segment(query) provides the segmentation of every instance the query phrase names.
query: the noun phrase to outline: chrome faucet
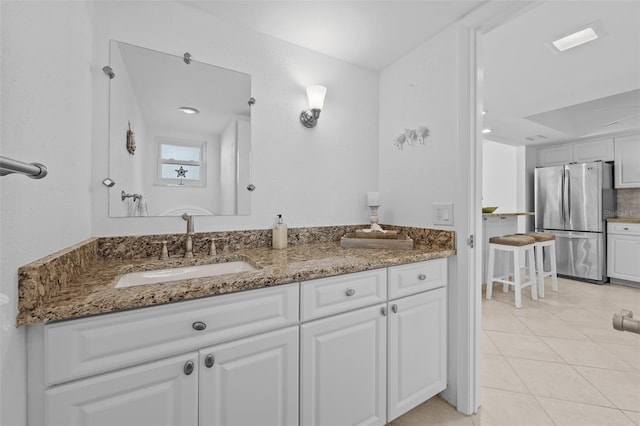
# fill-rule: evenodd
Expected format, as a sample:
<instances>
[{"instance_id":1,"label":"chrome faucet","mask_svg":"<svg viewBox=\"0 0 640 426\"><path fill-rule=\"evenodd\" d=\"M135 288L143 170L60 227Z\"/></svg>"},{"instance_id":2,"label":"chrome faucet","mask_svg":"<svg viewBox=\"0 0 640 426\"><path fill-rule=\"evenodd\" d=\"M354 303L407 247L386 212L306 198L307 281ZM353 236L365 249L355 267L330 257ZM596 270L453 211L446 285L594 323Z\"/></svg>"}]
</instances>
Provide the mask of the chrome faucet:
<instances>
[{"instance_id":1,"label":"chrome faucet","mask_svg":"<svg viewBox=\"0 0 640 426\"><path fill-rule=\"evenodd\" d=\"M185 246L185 251L184 258L193 258L193 241L192 237L194 233L194 229L193 216L186 213L185 212L182 216L183 219L187 221L186 241Z\"/></svg>"}]
</instances>

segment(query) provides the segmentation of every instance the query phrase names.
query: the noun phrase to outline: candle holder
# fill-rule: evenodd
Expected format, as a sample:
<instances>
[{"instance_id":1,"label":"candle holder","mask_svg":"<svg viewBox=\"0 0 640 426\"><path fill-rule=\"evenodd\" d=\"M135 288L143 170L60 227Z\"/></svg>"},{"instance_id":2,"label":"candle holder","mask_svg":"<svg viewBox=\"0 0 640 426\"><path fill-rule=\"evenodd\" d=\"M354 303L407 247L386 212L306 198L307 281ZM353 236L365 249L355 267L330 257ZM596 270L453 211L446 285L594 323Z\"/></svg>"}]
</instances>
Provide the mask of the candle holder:
<instances>
[{"instance_id":1,"label":"candle holder","mask_svg":"<svg viewBox=\"0 0 640 426\"><path fill-rule=\"evenodd\" d=\"M379 231L383 232L382 228L378 225L379 220L378 215L378 211L379 205L369 205L370 211L370 218L369 218L371 225L371 231Z\"/></svg>"}]
</instances>

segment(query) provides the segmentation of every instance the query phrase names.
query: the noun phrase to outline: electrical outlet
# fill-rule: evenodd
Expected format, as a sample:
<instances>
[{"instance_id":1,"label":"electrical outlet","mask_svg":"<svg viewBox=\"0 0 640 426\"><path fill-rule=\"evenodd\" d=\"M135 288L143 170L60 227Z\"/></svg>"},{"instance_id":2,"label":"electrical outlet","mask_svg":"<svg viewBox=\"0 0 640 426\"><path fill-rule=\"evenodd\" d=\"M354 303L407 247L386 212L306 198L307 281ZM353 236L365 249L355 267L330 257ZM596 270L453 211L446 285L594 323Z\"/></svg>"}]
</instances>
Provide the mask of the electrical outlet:
<instances>
[{"instance_id":1,"label":"electrical outlet","mask_svg":"<svg viewBox=\"0 0 640 426\"><path fill-rule=\"evenodd\" d=\"M434 225L453 225L454 221L453 214L453 203L445 203L443 204L433 204L432 207L433 217L433 221Z\"/></svg>"}]
</instances>

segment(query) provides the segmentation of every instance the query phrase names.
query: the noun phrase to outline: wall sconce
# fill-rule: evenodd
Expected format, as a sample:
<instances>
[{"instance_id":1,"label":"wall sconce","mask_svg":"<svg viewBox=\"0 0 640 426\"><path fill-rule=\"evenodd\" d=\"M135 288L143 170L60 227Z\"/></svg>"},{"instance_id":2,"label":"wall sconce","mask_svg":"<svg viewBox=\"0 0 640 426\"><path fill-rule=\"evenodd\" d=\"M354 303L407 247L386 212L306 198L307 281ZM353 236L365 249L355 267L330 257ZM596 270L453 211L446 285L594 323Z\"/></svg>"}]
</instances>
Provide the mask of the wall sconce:
<instances>
[{"instance_id":1,"label":"wall sconce","mask_svg":"<svg viewBox=\"0 0 640 426\"><path fill-rule=\"evenodd\" d=\"M306 89L309 103L309 110L303 110L300 115L300 120L303 125L308 128L312 128L316 126L321 110L323 107L325 97L327 89L323 86L316 85L314 86L310 86Z\"/></svg>"}]
</instances>

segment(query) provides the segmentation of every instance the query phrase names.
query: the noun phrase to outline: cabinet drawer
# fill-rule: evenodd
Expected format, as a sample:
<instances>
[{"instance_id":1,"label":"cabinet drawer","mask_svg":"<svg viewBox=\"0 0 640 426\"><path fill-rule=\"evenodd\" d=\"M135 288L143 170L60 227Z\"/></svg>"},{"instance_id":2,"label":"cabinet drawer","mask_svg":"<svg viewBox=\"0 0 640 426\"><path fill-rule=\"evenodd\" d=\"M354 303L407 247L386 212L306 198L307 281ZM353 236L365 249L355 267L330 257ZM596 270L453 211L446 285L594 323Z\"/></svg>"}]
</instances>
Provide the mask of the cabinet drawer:
<instances>
[{"instance_id":1,"label":"cabinet drawer","mask_svg":"<svg viewBox=\"0 0 640 426\"><path fill-rule=\"evenodd\" d=\"M298 323L299 311L299 287L297 283L159 306L45 325L45 372L47 385L51 385L188 351L212 344L230 340Z\"/></svg>"},{"instance_id":2,"label":"cabinet drawer","mask_svg":"<svg viewBox=\"0 0 640 426\"><path fill-rule=\"evenodd\" d=\"M370 271L362 272L308 281L301 283L301 321L323 317L386 301L387 291L386 269L377 269Z\"/></svg>"},{"instance_id":3,"label":"cabinet drawer","mask_svg":"<svg viewBox=\"0 0 640 426\"><path fill-rule=\"evenodd\" d=\"M609 234L633 235L640 235L640 223L629 223L613 222L609 222L607 230Z\"/></svg>"},{"instance_id":4,"label":"cabinet drawer","mask_svg":"<svg viewBox=\"0 0 640 426\"><path fill-rule=\"evenodd\" d=\"M447 258L433 260L392 267L388 268L389 294L389 300L394 299L436 288L446 286L447 282Z\"/></svg>"}]
</instances>

